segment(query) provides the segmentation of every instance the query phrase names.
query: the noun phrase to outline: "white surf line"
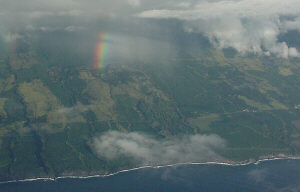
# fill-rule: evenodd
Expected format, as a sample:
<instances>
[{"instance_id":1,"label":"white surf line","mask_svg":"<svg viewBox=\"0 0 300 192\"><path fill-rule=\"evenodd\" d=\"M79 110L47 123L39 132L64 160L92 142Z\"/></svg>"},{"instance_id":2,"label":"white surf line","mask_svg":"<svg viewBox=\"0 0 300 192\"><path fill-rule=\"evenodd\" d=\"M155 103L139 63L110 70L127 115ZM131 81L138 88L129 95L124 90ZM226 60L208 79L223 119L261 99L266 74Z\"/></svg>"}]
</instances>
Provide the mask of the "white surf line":
<instances>
[{"instance_id":1,"label":"white surf line","mask_svg":"<svg viewBox=\"0 0 300 192\"><path fill-rule=\"evenodd\" d=\"M143 166L135 168L122 170L113 173L100 175L84 176L62 176L53 178L49 177L41 178L28 179L20 180L15 180L0 182L0 184L5 184L21 182L43 181L54 181L64 179L80 179L99 178L103 178L117 175L122 173L134 171L144 169L150 168L151 169L157 169L169 167L183 166L188 165L220 165L234 167L241 166L245 166L253 164L253 165L257 165L263 162L281 160L300 160L300 157L277 157L273 158L267 158L255 161L256 162L252 162L238 163L240 162L235 163L215 162L193 162L179 163L164 165L150 166L152 165Z\"/></svg>"}]
</instances>

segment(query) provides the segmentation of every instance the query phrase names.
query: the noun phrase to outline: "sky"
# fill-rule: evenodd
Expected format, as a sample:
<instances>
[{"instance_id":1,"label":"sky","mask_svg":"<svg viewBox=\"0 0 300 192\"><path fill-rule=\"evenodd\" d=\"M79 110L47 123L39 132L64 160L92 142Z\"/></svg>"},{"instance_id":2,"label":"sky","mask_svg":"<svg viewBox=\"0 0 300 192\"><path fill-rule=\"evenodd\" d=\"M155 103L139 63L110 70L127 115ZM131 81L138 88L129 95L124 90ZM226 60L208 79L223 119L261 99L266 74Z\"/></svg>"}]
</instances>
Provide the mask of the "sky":
<instances>
[{"instance_id":1,"label":"sky","mask_svg":"<svg viewBox=\"0 0 300 192\"><path fill-rule=\"evenodd\" d=\"M284 58L295 57L299 57L299 50L286 42L278 39L280 35L285 34L289 31L300 31L300 1L296 0L200 0L189 0L185 1L179 0L71 0L54 0L50 1L46 0L29 0L25 1L15 0L0 0L0 22L1 20L0 31L6 35L12 33L21 33L25 31L36 30L45 31L66 30L71 31L88 30L92 26L101 25L101 22L106 21L103 28L109 23L122 23L122 27L136 19L141 19L138 21L147 23L149 19L156 20L174 19L180 21L184 30L188 34L200 34L206 37L215 48L235 48L242 56L251 53L262 55L273 55ZM124 33L124 30L118 29L117 24L115 24L114 30ZM167 26L157 26L163 28ZM148 33L148 29L143 32ZM177 30L173 28L169 30Z\"/></svg>"}]
</instances>

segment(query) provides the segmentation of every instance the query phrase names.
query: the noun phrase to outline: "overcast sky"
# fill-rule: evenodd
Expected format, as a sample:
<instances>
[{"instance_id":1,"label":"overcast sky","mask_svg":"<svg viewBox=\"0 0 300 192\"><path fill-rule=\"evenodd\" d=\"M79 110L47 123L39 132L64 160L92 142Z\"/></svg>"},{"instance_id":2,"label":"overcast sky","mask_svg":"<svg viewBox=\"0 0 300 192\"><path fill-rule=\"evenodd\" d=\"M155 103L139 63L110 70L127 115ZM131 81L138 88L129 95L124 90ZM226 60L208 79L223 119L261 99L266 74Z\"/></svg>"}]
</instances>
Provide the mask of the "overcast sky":
<instances>
[{"instance_id":1,"label":"overcast sky","mask_svg":"<svg viewBox=\"0 0 300 192\"><path fill-rule=\"evenodd\" d=\"M105 19L120 20L134 18L150 19L162 20L160 19L172 18L182 21L186 33L198 33L207 37L216 48L222 48L233 47L242 54L253 53L261 55L274 55L286 58L299 56L297 48L289 46L286 42L279 42L278 36L292 30L300 30L300 0L233 0L229 1L221 0L185 0L187 1L179 0L62 0L0 0L0 13L1 29L2 33L19 32L23 30L33 30L37 29L50 30L61 28L72 31L84 29L86 22L97 19ZM60 18L69 18L64 20Z\"/></svg>"}]
</instances>

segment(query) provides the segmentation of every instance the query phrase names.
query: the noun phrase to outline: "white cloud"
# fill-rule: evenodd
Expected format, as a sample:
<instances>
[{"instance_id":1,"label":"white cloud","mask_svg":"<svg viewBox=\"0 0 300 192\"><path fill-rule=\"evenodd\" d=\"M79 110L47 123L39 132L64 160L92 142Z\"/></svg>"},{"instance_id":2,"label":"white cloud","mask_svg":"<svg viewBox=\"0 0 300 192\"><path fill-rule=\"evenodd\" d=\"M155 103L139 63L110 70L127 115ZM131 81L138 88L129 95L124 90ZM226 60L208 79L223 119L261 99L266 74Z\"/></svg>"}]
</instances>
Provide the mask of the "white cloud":
<instances>
[{"instance_id":1,"label":"white cloud","mask_svg":"<svg viewBox=\"0 0 300 192\"><path fill-rule=\"evenodd\" d=\"M216 135L191 135L180 138L174 138L170 139L158 140L148 135L135 132L125 133L114 131L110 131L103 134L99 137L95 137L92 142L92 146L96 153L102 158L111 159L115 159L121 156L127 156L140 160L145 163L171 163L197 161L204 161L215 160L216 158L220 158L215 151L225 148L225 141Z\"/></svg>"},{"instance_id":2,"label":"white cloud","mask_svg":"<svg viewBox=\"0 0 300 192\"><path fill-rule=\"evenodd\" d=\"M299 55L299 53L297 49L295 48L289 48L289 56L294 57L300 56Z\"/></svg>"},{"instance_id":3,"label":"white cloud","mask_svg":"<svg viewBox=\"0 0 300 192\"><path fill-rule=\"evenodd\" d=\"M177 4L177 7L186 8L190 7L191 5L191 3L189 2L181 2Z\"/></svg>"},{"instance_id":4,"label":"white cloud","mask_svg":"<svg viewBox=\"0 0 300 192\"><path fill-rule=\"evenodd\" d=\"M62 22L58 21L56 16L64 17L68 17L66 26L58 26L61 30L69 26L80 26L85 23L78 23L74 24L74 22L84 22L93 20L95 18L99 19L104 15L116 15L116 18L124 18L136 15L142 18L175 18L184 21L185 28L187 32L202 33L218 48L223 48L232 47L236 49L242 54L252 53L269 55L273 54L285 58L299 56L299 51L294 47L289 47L287 43L278 41L279 35L289 30L296 30L300 31L300 0L163 0L109 0L68 0L64 1L56 0L51 1L41 0L29 0L22 2L18 0L0 0L1 5L0 10L0 28L4 31L22 31L27 26L44 27L43 30L49 30L51 26L39 26L42 24L49 25L57 23L63 25Z\"/></svg>"},{"instance_id":5,"label":"white cloud","mask_svg":"<svg viewBox=\"0 0 300 192\"><path fill-rule=\"evenodd\" d=\"M289 30L298 30L300 33L300 16L296 18L295 19L286 21L284 24L284 29Z\"/></svg>"},{"instance_id":6,"label":"white cloud","mask_svg":"<svg viewBox=\"0 0 300 192\"><path fill-rule=\"evenodd\" d=\"M188 9L157 9L145 11L137 15L138 16L144 18L176 18L185 21L185 27L188 32L197 32L205 34L215 46L220 48L233 47L243 54L247 53L266 54L272 54L286 58L290 56L292 57L299 56L297 49L290 46L289 48L285 42L278 42L278 35L285 31L284 27L288 27L289 30L299 28L298 20L292 23L286 23L280 20L280 16L300 16L300 1L296 0L246 0L232 1L224 0L215 2L203 1Z\"/></svg>"},{"instance_id":7,"label":"white cloud","mask_svg":"<svg viewBox=\"0 0 300 192\"><path fill-rule=\"evenodd\" d=\"M134 7L140 6L140 0L128 0L129 5L133 6Z\"/></svg>"}]
</instances>

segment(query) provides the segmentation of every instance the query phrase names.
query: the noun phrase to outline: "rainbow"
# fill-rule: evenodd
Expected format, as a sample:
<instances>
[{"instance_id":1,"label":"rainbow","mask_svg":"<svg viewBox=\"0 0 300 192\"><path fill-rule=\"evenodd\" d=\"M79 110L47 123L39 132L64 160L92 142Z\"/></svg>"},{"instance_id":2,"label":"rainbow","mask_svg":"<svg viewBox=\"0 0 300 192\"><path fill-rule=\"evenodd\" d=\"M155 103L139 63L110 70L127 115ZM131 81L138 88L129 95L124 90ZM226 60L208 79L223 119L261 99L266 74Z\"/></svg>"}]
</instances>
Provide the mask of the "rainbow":
<instances>
[{"instance_id":1,"label":"rainbow","mask_svg":"<svg viewBox=\"0 0 300 192\"><path fill-rule=\"evenodd\" d=\"M99 70L103 67L106 60L106 59L108 52L108 48L109 34L105 33L101 33L99 36L99 41L96 47L95 52L95 56L94 69L98 69Z\"/></svg>"}]
</instances>

